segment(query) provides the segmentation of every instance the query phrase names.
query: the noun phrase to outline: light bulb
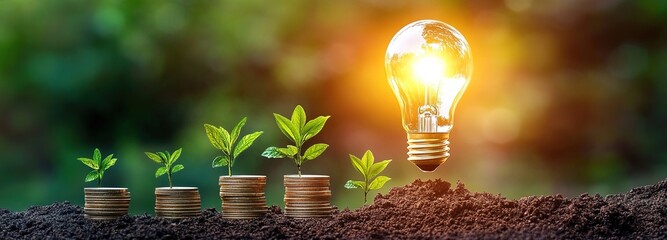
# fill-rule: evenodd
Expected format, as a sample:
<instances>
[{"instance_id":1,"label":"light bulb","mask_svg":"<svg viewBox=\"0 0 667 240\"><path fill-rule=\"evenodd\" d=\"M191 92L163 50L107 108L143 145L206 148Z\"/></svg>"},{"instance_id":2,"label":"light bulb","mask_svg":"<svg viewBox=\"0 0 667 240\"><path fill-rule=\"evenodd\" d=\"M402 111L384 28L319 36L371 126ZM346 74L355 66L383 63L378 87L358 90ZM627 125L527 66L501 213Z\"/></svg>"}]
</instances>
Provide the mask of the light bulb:
<instances>
[{"instance_id":1,"label":"light bulb","mask_svg":"<svg viewBox=\"0 0 667 240\"><path fill-rule=\"evenodd\" d=\"M433 171L449 158L449 135L453 125L454 112L458 101L468 85L472 71L472 56L468 43L462 34L450 25L439 21L431 20L421 20L411 23L403 28L393 37L387 49L385 60L385 64L388 80L399 102L402 115L403 126L407 133L408 145L408 159L423 171L428 172Z\"/></svg>"}]
</instances>

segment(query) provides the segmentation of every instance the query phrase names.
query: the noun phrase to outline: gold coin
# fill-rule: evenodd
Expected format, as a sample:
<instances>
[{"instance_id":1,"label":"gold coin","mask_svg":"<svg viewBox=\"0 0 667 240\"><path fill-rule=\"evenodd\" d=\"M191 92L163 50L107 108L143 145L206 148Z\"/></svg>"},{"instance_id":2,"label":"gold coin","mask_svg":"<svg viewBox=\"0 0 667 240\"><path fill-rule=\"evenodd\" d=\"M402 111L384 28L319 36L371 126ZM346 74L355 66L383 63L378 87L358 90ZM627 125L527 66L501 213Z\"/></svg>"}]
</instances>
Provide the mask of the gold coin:
<instances>
[{"instance_id":1,"label":"gold coin","mask_svg":"<svg viewBox=\"0 0 667 240\"><path fill-rule=\"evenodd\" d=\"M170 216L197 216L201 215L201 213L192 211L193 212L172 212L156 211L155 213L157 217Z\"/></svg>"},{"instance_id":2,"label":"gold coin","mask_svg":"<svg viewBox=\"0 0 667 240\"><path fill-rule=\"evenodd\" d=\"M240 197L260 197L265 196L265 193L229 193L226 192L219 195L223 196Z\"/></svg>"},{"instance_id":3,"label":"gold coin","mask_svg":"<svg viewBox=\"0 0 667 240\"><path fill-rule=\"evenodd\" d=\"M176 208L191 208L200 207L202 206L198 203L188 204L168 204L156 203L156 207Z\"/></svg>"},{"instance_id":4,"label":"gold coin","mask_svg":"<svg viewBox=\"0 0 667 240\"><path fill-rule=\"evenodd\" d=\"M288 213L285 213L285 216L293 218L317 218L328 217L332 214L328 213L306 213L308 214L302 213L296 213L292 214Z\"/></svg>"},{"instance_id":5,"label":"gold coin","mask_svg":"<svg viewBox=\"0 0 667 240\"><path fill-rule=\"evenodd\" d=\"M329 186L331 182L327 181L310 181L306 180L308 181L285 181L284 184L286 186L296 186L294 187L303 186Z\"/></svg>"},{"instance_id":6,"label":"gold coin","mask_svg":"<svg viewBox=\"0 0 667 240\"><path fill-rule=\"evenodd\" d=\"M198 193L198 188L196 187L171 187L173 188L165 187L158 187L160 188L155 188L155 192L157 193L174 194L185 194Z\"/></svg>"},{"instance_id":7,"label":"gold coin","mask_svg":"<svg viewBox=\"0 0 667 240\"><path fill-rule=\"evenodd\" d=\"M247 203L241 202L233 203L235 202L224 202L223 201L222 206L266 206L266 202L251 202Z\"/></svg>"},{"instance_id":8,"label":"gold coin","mask_svg":"<svg viewBox=\"0 0 667 240\"><path fill-rule=\"evenodd\" d=\"M85 200L85 203L88 204L128 204L131 202L128 198L128 200L118 200L114 201L96 200Z\"/></svg>"},{"instance_id":9,"label":"gold coin","mask_svg":"<svg viewBox=\"0 0 667 240\"><path fill-rule=\"evenodd\" d=\"M156 196L156 201L162 201L179 202L191 202L200 201L201 198L197 197L166 197L158 196L157 198Z\"/></svg>"},{"instance_id":10,"label":"gold coin","mask_svg":"<svg viewBox=\"0 0 667 240\"><path fill-rule=\"evenodd\" d=\"M201 210L200 209L182 210L171 210L159 209L155 209L156 214L157 213L164 214L192 214L201 212Z\"/></svg>"},{"instance_id":11,"label":"gold coin","mask_svg":"<svg viewBox=\"0 0 667 240\"><path fill-rule=\"evenodd\" d=\"M126 210L129 208L125 206L110 206L92 207L85 207L84 205L84 210L119 210Z\"/></svg>"},{"instance_id":12,"label":"gold coin","mask_svg":"<svg viewBox=\"0 0 667 240\"><path fill-rule=\"evenodd\" d=\"M185 194L179 195L161 194L155 194L156 198L167 199L193 199L200 198L200 196L198 194L186 195Z\"/></svg>"},{"instance_id":13,"label":"gold coin","mask_svg":"<svg viewBox=\"0 0 667 240\"><path fill-rule=\"evenodd\" d=\"M228 188L226 189L220 189L220 194L235 193L264 193L264 189L243 188Z\"/></svg>"},{"instance_id":14,"label":"gold coin","mask_svg":"<svg viewBox=\"0 0 667 240\"><path fill-rule=\"evenodd\" d=\"M89 201L106 201L110 202L121 201L129 201L132 199L129 197L122 197L114 198L96 197L85 197L84 200Z\"/></svg>"},{"instance_id":15,"label":"gold coin","mask_svg":"<svg viewBox=\"0 0 667 240\"><path fill-rule=\"evenodd\" d=\"M285 189L285 193L286 195L295 194L299 194L303 195L305 194L312 195L316 195L320 194L323 195L330 194L331 192L331 190L327 189L313 190L309 190L307 191L301 190Z\"/></svg>"},{"instance_id":16,"label":"gold coin","mask_svg":"<svg viewBox=\"0 0 667 240\"><path fill-rule=\"evenodd\" d=\"M225 185L223 186L231 185L229 186L240 185L266 185L266 181L262 180L255 180L247 181L249 180L244 180L238 181L240 180L233 180L231 181L219 181L219 185Z\"/></svg>"},{"instance_id":17,"label":"gold coin","mask_svg":"<svg viewBox=\"0 0 667 240\"><path fill-rule=\"evenodd\" d=\"M286 203L285 207L331 207L331 204L328 202L304 202L300 203Z\"/></svg>"},{"instance_id":18,"label":"gold coin","mask_svg":"<svg viewBox=\"0 0 667 240\"><path fill-rule=\"evenodd\" d=\"M196 209L182 210L178 210L160 209L155 209L156 214L157 213L164 214L191 214L200 213L201 211L201 209Z\"/></svg>"},{"instance_id":19,"label":"gold coin","mask_svg":"<svg viewBox=\"0 0 667 240\"><path fill-rule=\"evenodd\" d=\"M266 176L262 175L233 175L231 176L220 176L219 179L222 180L235 180L252 179L266 179Z\"/></svg>"},{"instance_id":20,"label":"gold coin","mask_svg":"<svg viewBox=\"0 0 667 240\"><path fill-rule=\"evenodd\" d=\"M84 207L97 208L120 208L122 207L127 208L129 207L129 203L110 204L104 204L106 203L101 204L91 203L86 203L85 202Z\"/></svg>"},{"instance_id":21,"label":"gold coin","mask_svg":"<svg viewBox=\"0 0 667 240\"><path fill-rule=\"evenodd\" d=\"M331 207L326 208L324 207L316 209L306 208L287 208L286 207L285 212L294 213L330 213L332 209Z\"/></svg>"},{"instance_id":22,"label":"gold coin","mask_svg":"<svg viewBox=\"0 0 667 240\"><path fill-rule=\"evenodd\" d=\"M103 187L105 188L84 188L84 192L95 193L103 192L108 193L121 193L126 192L129 190L126 188L109 188Z\"/></svg>"},{"instance_id":23,"label":"gold coin","mask_svg":"<svg viewBox=\"0 0 667 240\"><path fill-rule=\"evenodd\" d=\"M267 198L264 196L250 196L228 195L221 195L220 198L222 200L244 201L255 201L264 200Z\"/></svg>"},{"instance_id":24,"label":"gold coin","mask_svg":"<svg viewBox=\"0 0 667 240\"><path fill-rule=\"evenodd\" d=\"M288 191L323 191L330 190L329 186L324 186L326 187L285 187L285 190Z\"/></svg>"},{"instance_id":25,"label":"gold coin","mask_svg":"<svg viewBox=\"0 0 667 240\"><path fill-rule=\"evenodd\" d=\"M105 195L107 196L101 195L86 195L85 194L84 199L99 200L124 200L132 198L128 195Z\"/></svg>"},{"instance_id":26,"label":"gold coin","mask_svg":"<svg viewBox=\"0 0 667 240\"><path fill-rule=\"evenodd\" d=\"M222 202L223 204L234 205L257 205L266 204L266 202L265 200L257 201L231 201L227 200Z\"/></svg>"},{"instance_id":27,"label":"gold coin","mask_svg":"<svg viewBox=\"0 0 667 240\"><path fill-rule=\"evenodd\" d=\"M284 201L295 202L307 202L330 201L331 197L332 196L319 196L315 195L307 196L294 196L286 195L283 199Z\"/></svg>"},{"instance_id":28,"label":"gold coin","mask_svg":"<svg viewBox=\"0 0 667 240\"><path fill-rule=\"evenodd\" d=\"M303 211L285 211L285 215L288 216L296 216L321 215L331 215L331 212L333 211L309 211L311 212Z\"/></svg>"}]
</instances>

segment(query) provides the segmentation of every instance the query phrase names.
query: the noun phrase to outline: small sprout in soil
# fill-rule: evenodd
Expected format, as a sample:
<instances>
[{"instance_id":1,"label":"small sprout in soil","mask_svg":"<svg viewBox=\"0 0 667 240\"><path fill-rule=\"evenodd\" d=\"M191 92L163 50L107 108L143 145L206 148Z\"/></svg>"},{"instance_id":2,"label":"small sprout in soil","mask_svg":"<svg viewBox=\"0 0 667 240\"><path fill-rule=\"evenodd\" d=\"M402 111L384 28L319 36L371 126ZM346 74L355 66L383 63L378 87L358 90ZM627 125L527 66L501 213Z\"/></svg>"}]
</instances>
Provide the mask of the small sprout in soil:
<instances>
[{"instance_id":1,"label":"small sprout in soil","mask_svg":"<svg viewBox=\"0 0 667 240\"><path fill-rule=\"evenodd\" d=\"M375 163L374 162L374 157L371 151L367 150L361 159L355 156L350 154L350 157L352 164L357 171L361 173L364 179L363 181L349 180L345 183L345 188L350 189L354 189L359 188L364 190L364 204L368 203L367 202L367 195L370 190L376 190L382 188L386 182L392 179L386 176L378 176L388 165L392 160L385 160Z\"/></svg>"},{"instance_id":2,"label":"small sprout in soil","mask_svg":"<svg viewBox=\"0 0 667 240\"><path fill-rule=\"evenodd\" d=\"M181 164L173 165L180 156L182 151L182 147L170 154L168 151L152 153L150 152L145 152L148 158L159 164L165 165L157 169L155 176L157 178L165 174L167 174L168 179L169 183L169 187L172 188L172 174L182 170L185 167Z\"/></svg>"},{"instance_id":3,"label":"small sprout in soil","mask_svg":"<svg viewBox=\"0 0 667 240\"><path fill-rule=\"evenodd\" d=\"M301 167L304 161L312 160L318 157L327 149L329 145L322 143L315 144L310 147L302 154L302 147L305 142L319 133L323 128L326 122L330 116L320 116L310 121L306 121L306 115L304 109L299 105L294 109L291 120L279 114L275 113L274 114L278 127L285 136L295 144L293 145L288 145L284 148L272 147L267 148L261 155L268 158L292 158L297 166L298 174L301 177Z\"/></svg>"},{"instance_id":4,"label":"small sprout in soil","mask_svg":"<svg viewBox=\"0 0 667 240\"><path fill-rule=\"evenodd\" d=\"M259 131L243 136L236 145L236 141L240 135L241 130L248 118L244 117L232 130L231 134L225 129L222 127L216 127L206 123L204 126L209 140L214 147L222 151L222 155L215 158L212 163L212 168L227 166L228 170L228 175L232 177L232 168L235 162L236 157L252 145L253 143L263 132Z\"/></svg>"},{"instance_id":5,"label":"small sprout in soil","mask_svg":"<svg viewBox=\"0 0 667 240\"><path fill-rule=\"evenodd\" d=\"M88 158L78 158L79 161L93 169L91 172L89 172L85 178L85 182L89 182L97 180L97 186L101 188L101 181L103 177L105 171L115 164L117 160L116 158L113 158L113 154L107 156L106 158L102 159L100 150L97 147L94 151L93 157L92 159Z\"/></svg>"}]
</instances>

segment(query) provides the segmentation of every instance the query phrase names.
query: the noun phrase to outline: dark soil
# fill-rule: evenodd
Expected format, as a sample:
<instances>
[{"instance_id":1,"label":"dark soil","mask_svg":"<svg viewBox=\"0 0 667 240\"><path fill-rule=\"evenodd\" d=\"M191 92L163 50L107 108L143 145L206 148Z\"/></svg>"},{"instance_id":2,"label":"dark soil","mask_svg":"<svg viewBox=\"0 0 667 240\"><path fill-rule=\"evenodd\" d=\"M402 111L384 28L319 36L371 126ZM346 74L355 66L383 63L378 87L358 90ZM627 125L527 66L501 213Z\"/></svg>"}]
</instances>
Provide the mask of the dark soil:
<instances>
[{"instance_id":1,"label":"dark soil","mask_svg":"<svg viewBox=\"0 0 667 240\"><path fill-rule=\"evenodd\" d=\"M644 239L667 238L667 180L651 186L640 187L623 194L604 197L585 194L575 198L567 198L560 196L527 197L517 200L508 200L502 197L486 193L471 193L461 184L455 187L444 181L417 181L409 185L392 189L387 195L378 195L372 205L356 210L336 211L331 218L299 220L289 219L282 214L279 207L273 206L265 217L255 220L226 220L214 209L204 210L201 217L183 220L167 220L145 215L139 216L125 216L113 221L93 221L83 218L83 208L66 202L31 208L23 212L0 211L0 239L28 238L33 239L61 238L66 239L128 238L151 239L177 239L253 238L268 239L285 238L366 239L423 238L526 239Z\"/></svg>"}]
</instances>

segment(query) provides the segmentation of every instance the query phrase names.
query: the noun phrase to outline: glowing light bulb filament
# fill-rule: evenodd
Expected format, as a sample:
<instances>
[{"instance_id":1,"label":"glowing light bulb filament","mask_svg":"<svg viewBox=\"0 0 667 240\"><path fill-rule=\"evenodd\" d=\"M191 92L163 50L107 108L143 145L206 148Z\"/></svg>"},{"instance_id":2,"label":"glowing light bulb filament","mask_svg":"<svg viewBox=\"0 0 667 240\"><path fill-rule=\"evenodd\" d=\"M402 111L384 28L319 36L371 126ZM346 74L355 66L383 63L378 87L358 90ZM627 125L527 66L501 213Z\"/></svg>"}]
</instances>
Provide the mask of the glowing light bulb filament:
<instances>
[{"instance_id":1,"label":"glowing light bulb filament","mask_svg":"<svg viewBox=\"0 0 667 240\"><path fill-rule=\"evenodd\" d=\"M418 117L419 121L419 126L418 128L419 132L433 132L437 131L437 125L438 109L431 100L431 95L435 95L438 93L441 81L445 78L444 73L446 66L444 60L438 56L428 55L417 59L412 65L413 74L416 79L424 84L424 104L419 109L419 113Z\"/></svg>"},{"instance_id":2,"label":"glowing light bulb filament","mask_svg":"<svg viewBox=\"0 0 667 240\"><path fill-rule=\"evenodd\" d=\"M420 80L424 84L432 86L437 86L440 80L444 79L444 73L446 69L445 61L441 58L436 56L429 55L417 59L412 65L413 73L416 79Z\"/></svg>"}]
</instances>

